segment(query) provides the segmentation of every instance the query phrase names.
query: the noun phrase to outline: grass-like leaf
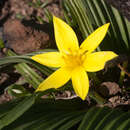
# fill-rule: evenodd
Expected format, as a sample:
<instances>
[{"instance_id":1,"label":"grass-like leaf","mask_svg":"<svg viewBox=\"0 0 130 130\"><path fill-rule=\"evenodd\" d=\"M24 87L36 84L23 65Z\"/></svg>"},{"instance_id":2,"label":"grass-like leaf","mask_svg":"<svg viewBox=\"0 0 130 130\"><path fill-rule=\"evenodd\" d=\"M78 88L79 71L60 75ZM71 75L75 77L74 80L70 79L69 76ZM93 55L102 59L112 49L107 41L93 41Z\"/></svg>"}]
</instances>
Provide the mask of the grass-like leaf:
<instances>
[{"instance_id":1,"label":"grass-like leaf","mask_svg":"<svg viewBox=\"0 0 130 130\"><path fill-rule=\"evenodd\" d=\"M11 124L5 127L4 126L5 130L24 130L22 129L29 130L27 129L36 130L43 130L41 129L50 130L55 130L53 129L60 130L70 130L68 129L88 130L92 129L99 130L117 129L121 128L125 128L126 130L130 128L129 125L130 121L129 119L130 115L130 111L126 112L119 108L113 109L106 107L98 108L100 107L93 107L89 108L86 102L84 102L77 98L74 99L62 100L46 99L39 101L36 103L23 114L18 118L15 121L11 119L10 123L12 121L13 121Z\"/></svg>"},{"instance_id":2,"label":"grass-like leaf","mask_svg":"<svg viewBox=\"0 0 130 130\"><path fill-rule=\"evenodd\" d=\"M0 129L1 129L6 126L13 122L14 121L19 117L27 110L34 104L35 98L33 95L28 97L27 97L21 101L15 106L11 109L2 117L1 116L0 123Z\"/></svg>"},{"instance_id":3,"label":"grass-like leaf","mask_svg":"<svg viewBox=\"0 0 130 130\"><path fill-rule=\"evenodd\" d=\"M121 15L118 10L113 7L109 5L103 0L72 0L64 0L63 3L65 12L71 15L72 20L76 22L77 23L84 38L84 39L97 28L102 25L106 23L110 22L111 24L109 31L107 35L103 41L103 44L101 44L100 49L107 50L112 50L119 54L119 53L123 53L128 54L130 50L130 22Z\"/></svg>"}]
</instances>

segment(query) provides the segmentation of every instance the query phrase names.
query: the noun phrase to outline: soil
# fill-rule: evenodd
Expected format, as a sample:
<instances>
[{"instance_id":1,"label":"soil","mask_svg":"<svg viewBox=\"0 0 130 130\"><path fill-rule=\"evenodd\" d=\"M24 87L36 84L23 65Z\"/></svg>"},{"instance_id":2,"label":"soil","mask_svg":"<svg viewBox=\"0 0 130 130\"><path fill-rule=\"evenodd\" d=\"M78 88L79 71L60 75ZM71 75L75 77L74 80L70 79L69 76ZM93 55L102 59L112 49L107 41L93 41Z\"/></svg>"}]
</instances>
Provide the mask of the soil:
<instances>
[{"instance_id":1,"label":"soil","mask_svg":"<svg viewBox=\"0 0 130 130\"><path fill-rule=\"evenodd\" d=\"M13 20L11 19L7 21L4 25L4 35L5 39L8 39L8 46L14 50L17 54L24 54L30 52L37 51L39 49L46 48L50 45L48 45L50 39L49 35L45 32L35 30L30 27L27 27L22 24L19 20L15 19Z\"/></svg>"},{"instance_id":2,"label":"soil","mask_svg":"<svg viewBox=\"0 0 130 130\"><path fill-rule=\"evenodd\" d=\"M63 16L61 5L61 0L42 0L40 1L44 3L44 8L39 8L34 4L37 0L21 0L20 2L17 0L0 0L0 37L2 37L3 38L7 48L11 48L12 49L18 54L23 54L39 50L39 49L48 48L52 47L53 49L55 46L55 42L52 28L51 24L47 23L49 22L45 14L46 14L46 9L48 10L56 16L60 17L64 17ZM119 105L126 105L130 104L130 99L129 92L123 89L123 87L127 87L122 85L122 89L116 82L110 81L109 82L105 82L95 88L98 93L109 101L110 102L104 105L106 105L112 106L110 107L115 107ZM4 88L10 85L13 81L14 83L20 79L18 78L21 78L19 74L13 70L11 72L7 72L3 71L0 70L0 89L1 93L0 100L0 104L7 101L12 100L12 98L7 92ZM109 3L107 4L111 4L115 7L130 21L130 0L105 0ZM69 92L70 91L66 91L63 93L58 93L56 96L57 99L62 98L72 98L76 96L74 94ZM43 18L43 24L42 21L38 21L38 17ZM4 54L0 52L0 57L4 57ZM30 5L31 2L33 2L33 5ZM91 100L87 98L88 102ZM48 1L48 3L45 2Z\"/></svg>"},{"instance_id":3,"label":"soil","mask_svg":"<svg viewBox=\"0 0 130 130\"><path fill-rule=\"evenodd\" d=\"M2 12L0 17L1 25L3 25L4 39L8 40L7 41L7 47L9 47L13 49L16 53L21 54L22 54L34 51L45 48L50 47L48 43L52 43L53 45L53 33L50 29L49 24L47 24L47 19L45 15L45 9L46 9L51 12L55 15L60 17L63 15L62 14L59 2L55 0L49 0L44 9L30 6L30 4L31 2L35 3L35 0L34 1L27 1L23 0L20 2L19 2L16 0L8 0L3 2L3 7L1 11ZM40 24L40 22L35 18L37 17L41 17L44 21L45 22L44 24ZM45 0L41 0L41 2L45 3L47 1ZM23 18L22 20L19 18ZM51 35L51 39L50 37Z\"/></svg>"}]
</instances>

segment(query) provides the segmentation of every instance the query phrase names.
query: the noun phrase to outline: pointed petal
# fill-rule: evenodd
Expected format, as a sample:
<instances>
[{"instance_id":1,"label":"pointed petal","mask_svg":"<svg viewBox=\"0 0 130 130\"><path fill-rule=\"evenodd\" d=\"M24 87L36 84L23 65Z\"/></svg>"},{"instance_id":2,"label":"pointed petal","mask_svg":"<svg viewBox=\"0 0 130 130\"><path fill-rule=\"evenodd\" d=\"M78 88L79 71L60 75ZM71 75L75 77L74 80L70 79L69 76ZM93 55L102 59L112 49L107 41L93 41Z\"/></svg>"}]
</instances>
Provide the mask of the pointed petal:
<instances>
[{"instance_id":1,"label":"pointed petal","mask_svg":"<svg viewBox=\"0 0 130 130\"><path fill-rule=\"evenodd\" d=\"M88 51L92 52L93 51L96 49L104 38L107 32L108 28L110 24L111 23L106 23L108 24L105 24L97 29L91 34L85 39L87 40L83 40L85 41L81 44L80 48L83 52Z\"/></svg>"},{"instance_id":2,"label":"pointed petal","mask_svg":"<svg viewBox=\"0 0 130 130\"><path fill-rule=\"evenodd\" d=\"M67 52L71 50L75 50L79 49L78 41L75 33L72 28L63 21L60 19L54 16L53 18L54 28L56 42L58 49L62 52Z\"/></svg>"},{"instance_id":3,"label":"pointed petal","mask_svg":"<svg viewBox=\"0 0 130 130\"><path fill-rule=\"evenodd\" d=\"M56 71L52 74L40 84L36 91L42 91L52 88L58 88L62 86L66 83L68 82L71 77L71 70L67 68L63 67L65 68L61 68Z\"/></svg>"},{"instance_id":4,"label":"pointed petal","mask_svg":"<svg viewBox=\"0 0 130 130\"><path fill-rule=\"evenodd\" d=\"M83 68L81 67L79 67L73 71L72 76L72 81L73 87L77 95L83 100L85 100L86 97L88 93L89 87L89 82L87 74Z\"/></svg>"},{"instance_id":5,"label":"pointed petal","mask_svg":"<svg viewBox=\"0 0 130 130\"><path fill-rule=\"evenodd\" d=\"M62 66L64 62L62 58L62 55L58 52L49 52L47 53L39 54L31 57L33 60L41 64L51 67L61 67Z\"/></svg>"},{"instance_id":6,"label":"pointed petal","mask_svg":"<svg viewBox=\"0 0 130 130\"><path fill-rule=\"evenodd\" d=\"M84 65L83 65L86 71L90 72L94 72L104 69L105 63L110 60L118 56L118 55L111 51L100 51L102 52L98 52L92 53L87 55L85 61L84 60Z\"/></svg>"}]
</instances>

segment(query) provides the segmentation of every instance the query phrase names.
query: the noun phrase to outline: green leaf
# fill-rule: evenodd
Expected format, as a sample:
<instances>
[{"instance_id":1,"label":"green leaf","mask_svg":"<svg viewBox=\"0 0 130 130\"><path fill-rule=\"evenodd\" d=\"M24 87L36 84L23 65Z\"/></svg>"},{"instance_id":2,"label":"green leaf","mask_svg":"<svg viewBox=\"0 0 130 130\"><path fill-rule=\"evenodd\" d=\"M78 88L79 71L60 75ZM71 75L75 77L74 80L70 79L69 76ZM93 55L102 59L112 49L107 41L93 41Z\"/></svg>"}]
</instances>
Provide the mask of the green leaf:
<instances>
[{"instance_id":1,"label":"green leaf","mask_svg":"<svg viewBox=\"0 0 130 130\"><path fill-rule=\"evenodd\" d=\"M74 99L62 100L47 99L41 100L37 100L37 102L33 105L17 119L3 129L4 130L29 130L27 129L35 130L43 130L41 129L50 130L54 130L52 129L61 130L75 129L82 130L89 130L93 129L98 130L106 130L110 129L110 130L123 128L127 129L125 130L129 129L129 123L130 111L127 112L120 109L114 108L114 109L106 107L89 107L86 102L81 101L78 97Z\"/></svg>"},{"instance_id":2,"label":"green leaf","mask_svg":"<svg viewBox=\"0 0 130 130\"><path fill-rule=\"evenodd\" d=\"M0 49L4 48L5 47L4 44L3 40L0 38Z\"/></svg>"},{"instance_id":3,"label":"green leaf","mask_svg":"<svg viewBox=\"0 0 130 130\"><path fill-rule=\"evenodd\" d=\"M14 107L9 111L6 113L7 114L3 116L0 120L0 129L1 129L6 126L13 122L14 121L19 117L33 105L35 101L35 96L33 95L25 98Z\"/></svg>"},{"instance_id":4,"label":"green leaf","mask_svg":"<svg viewBox=\"0 0 130 130\"><path fill-rule=\"evenodd\" d=\"M119 116L119 114L122 114L124 112L119 109L114 109L112 110L108 113L106 115L105 114L103 119L102 117L102 119L98 124L95 129L96 130L100 130L105 128L105 126L107 126L111 121Z\"/></svg>"},{"instance_id":5,"label":"green leaf","mask_svg":"<svg viewBox=\"0 0 130 130\"><path fill-rule=\"evenodd\" d=\"M34 52L35 53L30 53L26 55L19 55L19 56L13 53L11 53L13 52L9 50L8 52L9 53L7 54L12 56L3 57L5 58L0 58L0 69L1 69L6 66L12 64L21 63L21 62L30 64L31 65L32 65L39 70L39 71L48 76L49 75L53 72L53 70L36 62L31 59L30 56L32 56L38 54L44 53L50 51L48 52L53 51L57 51L55 50L50 50L49 48L49 50Z\"/></svg>"},{"instance_id":6,"label":"green leaf","mask_svg":"<svg viewBox=\"0 0 130 130\"><path fill-rule=\"evenodd\" d=\"M43 80L43 78L36 73L31 67L24 63L19 63L21 64L15 65L16 70L25 78L27 82L33 86L34 89L35 87L35 90L38 86Z\"/></svg>"},{"instance_id":7,"label":"green leaf","mask_svg":"<svg viewBox=\"0 0 130 130\"><path fill-rule=\"evenodd\" d=\"M52 23L53 19L53 17L51 13L48 9L44 9L45 15L48 20L49 23Z\"/></svg>"},{"instance_id":8,"label":"green leaf","mask_svg":"<svg viewBox=\"0 0 130 130\"><path fill-rule=\"evenodd\" d=\"M62 125L61 127L56 130L65 130L72 129L70 128L76 125L82 120L83 116L84 115L77 115L79 116L74 116L68 120L68 121L63 124Z\"/></svg>"},{"instance_id":9,"label":"green leaf","mask_svg":"<svg viewBox=\"0 0 130 130\"><path fill-rule=\"evenodd\" d=\"M100 49L103 50L112 50L116 52L117 53L129 53L130 49L130 22L121 15L118 10L113 7L109 5L103 0L72 0L66 0L64 1L63 2L64 7L63 5L65 11L68 11L68 14L71 15L72 19L73 20L77 23L84 38L84 39L90 34L97 28L106 23L110 22L110 26L111 25L107 34L107 35L100 46Z\"/></svg>"},{"instance_id":10,"label":"green leaf","mask_svg":"<svg viewBox=\"0 0 130 130\"><path fill-rule=\"evenodd\" d=\"M0 119L2 117L15 106L16 106L19 101L21 101L21 99L17 99L13 100L9 102L1 104L0 105Z\"/></svg>"},{"instance_id":11,"label":"green leaf","mask_svg":"<svg viewBox=\"0 0 130 130\"><path fill-rule=\"evenodd\" d=\"M126 128L130 127L128 125L130 114L130 112L123 112L122 110L116 109L111 110L110 108L106 107L100 108L94 107L90 109L89 109L85 116L84 117L78 129L79 130L89 130L93 129L98 130L118 130L118 129L120 130L120 126L124 127L122 128Z\"/></svg>"},{"instance_id":12,"label":"green leaf","mask_svg":"<svg viewBox=\"0 0 130 130\"><path fill-rule=\"evenodd\" d=\"M69 122L71 122L71 120L73 120L78 117L80 117L80 121L82 119L81 116L82 115L83 117L84 111L82 111L83 107L87 106L86 102L82 102L79 98L77 99L65 100L61 100L47 99L41 100L36 103L27 111L20 117L11 124L8 126L4 128L7 130L11 130L11 129L15 130L26 129L28 130L29 129L47 128L49 129L54 128L58 128L62 126L62 124ZM50 124L51 122L51 126Z\"/></svg>"},{"instance_id":13,"label":"green leaf","mask_svg":"<svg viewBox=\"0 0 130 130\"><path fill-rule=\"evenodd\" d=\"M83 113L79 112L81 113L77 112L78 113L74 112L70 112L62 111L56 112L56 111L51 114L49 114L45 117L44 115L43 118L40 120L39 120L32 125L31 125L25 129L32 129L30 130L40 129L38 130L42 129L46 130L51 129L49 130L57 129L56 127L62 124L63 122L68 121L68 119L72 117L73 115L73 118L77 116L76 115L81 117L81 114Z\"/></svg>"},{"instance_id":14,"label":"green leaf","mask_svg":"<svg viewBox=\"0 0 130 130\"><path fill-rule=\"evenodd\" d=\"M30 66L25 63L21 63L17 65L15 65L16 70L24 77L27 82L33 86L33 88L35 88L36 89L41 82L42 80L43 82L43 78L36 73ZM16 56L16 55L13 51L9 50L7 52L8 57L9 56Z\"/></svg>"},{"instance_id":15,"label":"green leaf","mask_svg":"<svg viewBox=\"0 0 130 130\"><path fill-rule=\"evenodd\" d=\"M100 108L93 107L93 108L88 110L88 111L84 117L84 118L80 125L78 129L81 130L82 130L82 129L87 127L89 123L92 123L90 121L92 117L93 119L93 115L97 114L96 113L96 111L100 110Z\"/></svg>"},{"instance_id":16,"label":"green leaf","mask_svg":"<svg viewBox=\"0 0 130 130\"><path fill-rule=\"evenodd\" d=\"M10 86L7 88L8 95L9 94L14 97L18 97L29 96L30 94L22 85L14 84Z\"/></svg>"},{"instance_id":17,"label":"green leaf","mask_svg":"<svg viewBox=\"0 0 130 130\"><path fill-rule=\"evenodd\" d=\"M10 50L9 49L7 53L8 57L1 58L0 61L0 66L2 69L4 65L5 68L5 65L9 65L10 63L14 63L25 62L23 63L21 63L17 65L15 65L15 67L18 71L25 79L28 83L32 85L34 89L35 87L35 90L38 86L43 80L43 78L36 73L30 66L26 64L27 63L34 66L35 67L43 73L48 76L49 75L54 71L34 61L30 58L30 56L36 54L36 52L34 53L29 54L29 56L25 55L26 56L18 56L13 52ZM43 52L44 51L40 52L42 51L38 52L37 51L37 55L39 53L45 53L45 51ZM51 50L46 50L49 51Z\"/></svg>"},{"instance_id":18,"label":"green leaf","mask_svg":"<svg viewBox=\"0 0 130 130\"><path fill-rule=\"evenodd\" d=\"M120 129L120 125L121 126L123 122L128 121L126 120L130 119L130 112L125 112L127 113L123 113L121 114L116 118L109 123L110 124L106 126L104 130L109 130L107 129L111 130L116 129ZM127 123L124 124L127 125ZM129 128L130 128L130 127L129 126Z\"/></svg>"}]
</instances>

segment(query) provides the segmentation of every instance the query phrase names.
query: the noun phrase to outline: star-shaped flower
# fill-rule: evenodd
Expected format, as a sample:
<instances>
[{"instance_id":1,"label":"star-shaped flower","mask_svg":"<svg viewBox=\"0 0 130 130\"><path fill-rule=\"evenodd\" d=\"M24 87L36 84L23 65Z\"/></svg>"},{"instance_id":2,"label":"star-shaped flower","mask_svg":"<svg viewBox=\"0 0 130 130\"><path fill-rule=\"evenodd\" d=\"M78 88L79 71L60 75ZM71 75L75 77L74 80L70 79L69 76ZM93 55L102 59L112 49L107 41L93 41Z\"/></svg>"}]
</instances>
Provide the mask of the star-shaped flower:
<instances>
[{"instance_id":1,"label":"star-shaped flower","mask_svg":"<svg viewBox=\"0 0 130 130\"><path fill-rule=\"evenodd\" d=\"M53 16L54 29L56 42L59 52L48 52L43 54L39 54L31 57L33 60L49 67L51 67L60 68L57 70L46 79L40 84L36 91L43 91L52 88L58 88L62 86L66 83L72 78L72 82L74 90L79 97L84 100L87 95L89 88L89 83L88 76L86 72L95 72L103 69L107 61L112 59L116 57L118 55L111 51L107 51L93 52L99 45L105 36L107 32L109 25L109 23L105 24L97 29L90 35L83 42L80 47L75 33L72 28L63 21L57 17Z\"/></svg>"}]
</instances>

